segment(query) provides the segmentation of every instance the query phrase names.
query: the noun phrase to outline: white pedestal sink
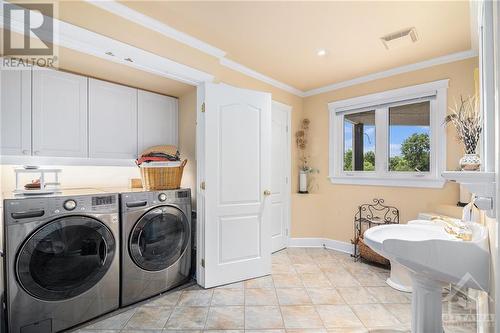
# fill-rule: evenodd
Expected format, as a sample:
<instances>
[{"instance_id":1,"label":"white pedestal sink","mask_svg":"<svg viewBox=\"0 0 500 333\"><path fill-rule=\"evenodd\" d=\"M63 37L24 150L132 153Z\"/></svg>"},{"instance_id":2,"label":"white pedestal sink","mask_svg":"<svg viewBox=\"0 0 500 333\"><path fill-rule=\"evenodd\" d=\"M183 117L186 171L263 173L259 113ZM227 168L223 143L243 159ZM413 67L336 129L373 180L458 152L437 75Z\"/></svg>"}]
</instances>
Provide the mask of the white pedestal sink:
<instances>
[{"instance_id":1,"label":"white pedestal sink","mask_svg":"<svg viewBox=\"0 0 500 333\"><path fill-rule=\"evenodd\" d=\"M364 237L366 244L379 254L408 268L411 276L413 289L412 300L412 333L443 333L441 296L444 284L452 283L467 287L488 291L489 285L489 269L490 262L487 229L476 223L471 223L467 225L472 231L472 240L464 241L445 231L443 225L433 222L405 225L387 225L370 228L365 232Z\"/></svg>"}]
</instances>

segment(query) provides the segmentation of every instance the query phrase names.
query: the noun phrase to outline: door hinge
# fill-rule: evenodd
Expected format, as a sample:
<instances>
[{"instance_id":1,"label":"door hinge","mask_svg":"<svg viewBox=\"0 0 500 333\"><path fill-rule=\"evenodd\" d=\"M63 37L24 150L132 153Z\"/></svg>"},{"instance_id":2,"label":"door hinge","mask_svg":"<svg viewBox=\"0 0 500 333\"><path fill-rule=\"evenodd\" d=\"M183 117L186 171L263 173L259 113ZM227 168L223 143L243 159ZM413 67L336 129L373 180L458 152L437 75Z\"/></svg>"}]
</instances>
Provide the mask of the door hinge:
<instances>
[{"instance_id":1,"label":"door hinge","mask_svg":"<svg viewBox=\"0 0 500 333\"><path fill-rule=\"evenodd\" d=\"M285 177L285 181L287 185L288 183L288 177Z\"/></svg>"},{"instance_id":2,"label":"door hinge","mask_svg":"<svg viewBox=\"0 0 500 333\"><path fill-rule=\"evenodd\" d=\"M286 125L286 132L290 131L289 130L288 125Z\"/></svg>"},{"instance_id":3,"label":"door hinge","mask_svg":"<svg viewBox=\"0 0 500 333\"><path fill-rule=\"evenodd\" d=\"M201 112L204 113L205 111L205 102L203 102L201 106Z\"/></svg>"},{"instance_id":4,"label":"door hinge","mask_svg":"<svg viewBox=\"0 0 500 333\"><path fill-rule=\"evenodd\" d=\"M205 181L202 181L200 185L200 187L202 190L206 190L204 189L206 188Z\"/></svg>"},{"instance_id":5,"label":"door hinge","mask_svg":"<svg viewBox=\"0 0 500 333\"><path fill-rule=\"evenodd\" d=\"M286 229L286 236L289 236L289 231L290 230Z\"/></svg>"},{"instance_id":6,"label":"door hinge","mask_svg":"<svg viewBox=\"0 0 500 333\"><path fill-rule=\"evenodd\" d=\"M205 259L201 259L201 265L204 269L205 267Z\"/></svg>"}]
</instances>

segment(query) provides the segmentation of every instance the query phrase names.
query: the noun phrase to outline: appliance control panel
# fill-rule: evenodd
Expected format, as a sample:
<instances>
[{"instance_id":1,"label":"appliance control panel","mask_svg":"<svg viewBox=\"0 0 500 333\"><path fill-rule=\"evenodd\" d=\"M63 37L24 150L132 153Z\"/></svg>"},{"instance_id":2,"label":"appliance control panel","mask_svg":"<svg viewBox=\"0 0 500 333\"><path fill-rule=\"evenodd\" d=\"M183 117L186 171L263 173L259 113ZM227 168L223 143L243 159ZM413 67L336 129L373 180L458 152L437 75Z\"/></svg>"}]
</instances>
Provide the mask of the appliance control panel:
<instances>
[{"instance_id":1,"label":"appliance control panel","mask_svg":"<svg viewBox=\"0 0 500 333\"><path fill-rule=\"evenodd\" d=\"M178 190L152 191L124 193L122 194L121 199L122 203L121 204L123 211L129 211L139 209L165 203L166 204L170 203L177 204L190 204L191 200L190 189L180 189Z\"/></svg>"},{"instance_id":2,"label":"appliance control panel","mask_svg":"<svg viewBox=\"0 0 500 333\"><path fill-rule=\"evenodd\" d=\"M106 194L104 195L92 195L60 196L33 198L9 199L4 201L5 205L4 211L5 221L13 223L32 222L37 220L50 218L60 215L94 213L118 213L118 194Z\"/></svg>"}]
</instances>

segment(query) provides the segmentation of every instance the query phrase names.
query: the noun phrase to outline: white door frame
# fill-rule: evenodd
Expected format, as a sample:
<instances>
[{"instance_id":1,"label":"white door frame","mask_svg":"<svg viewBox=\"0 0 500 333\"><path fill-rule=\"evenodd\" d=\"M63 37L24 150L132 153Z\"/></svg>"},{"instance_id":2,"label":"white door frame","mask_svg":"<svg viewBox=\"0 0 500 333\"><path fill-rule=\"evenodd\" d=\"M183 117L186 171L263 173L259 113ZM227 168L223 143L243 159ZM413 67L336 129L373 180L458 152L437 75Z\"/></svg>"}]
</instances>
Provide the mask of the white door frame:
<instances>
[{"instance_id":1,"label":"white door frame","mask_svg":"<svg viewBox=\"0 0 500 333\"><path fill-rule=\"evenodd\" d=\"M497 87L493 90L495 103L493 108L495 123L494 127L495 135L495 155L494 157L496 166L495 170L496 174L496 221L498 226L498 222L500 211L500 157L498 152L500 145L500 44L499 40L500 36L500 3L496 2L492 4L493 8L492 33L494 61L494 87ZM494 268L494 272L493 273L495 281L494 281L496 288L494 297L497 304L500 299L500 270L498 266L498 258L500 258L500 247L497 246L496 253L497 264ZM500 306L495 306L495 332L500 333ZM496 241L498 245L500 241L500 234L497 227Z\"/></svg>"},{"instance_id":2,"label":"white door frame","mask_svg":"<svg viewBox=\"0 0 500 333\"><path fill-rule=\"evenodd\" d=\"M286 238L286 247L288 247L290 242L291 224L291 192L292 194L291 177L292 172L291 163L291 147L292 141L291 130L291 126L292 106L273 100L272 103L272 108L277 107L281 109L286 112L287 116L287 151L286 168L288 171L286 176L287 178L287 185L286 198L287 212L286 231L287 229Z\"/></svg>"}]
</instances>

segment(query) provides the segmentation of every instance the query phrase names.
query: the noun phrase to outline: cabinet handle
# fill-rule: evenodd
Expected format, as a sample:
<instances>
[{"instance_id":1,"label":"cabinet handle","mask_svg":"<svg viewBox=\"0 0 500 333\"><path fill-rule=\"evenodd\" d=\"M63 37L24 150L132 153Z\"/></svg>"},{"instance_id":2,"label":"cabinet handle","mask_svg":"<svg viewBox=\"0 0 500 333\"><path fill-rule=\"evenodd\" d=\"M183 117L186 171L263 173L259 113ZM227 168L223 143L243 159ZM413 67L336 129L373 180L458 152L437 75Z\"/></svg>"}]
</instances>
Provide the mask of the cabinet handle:
<instances>
[{"instance_id":1,"label":"cabinet handle","mask_svg":"<svg viewBox=\"0 0 500 333\"><path fill-rule=\"evenodd\" d=\"M271 191L269 190L265 190L264 193L265 196L267 196L271 195Z\"/></svg>"},{"instance_id":2,"label":"cabinet handle","mask_svg":"<svg viewBox=\"0 0 500 333\"><path fill-rule=\"evenodd\" d=\"M25 155L27 155L31 152L28 150L23 150L22 153Z\"/></svg>"}]
</instances>

